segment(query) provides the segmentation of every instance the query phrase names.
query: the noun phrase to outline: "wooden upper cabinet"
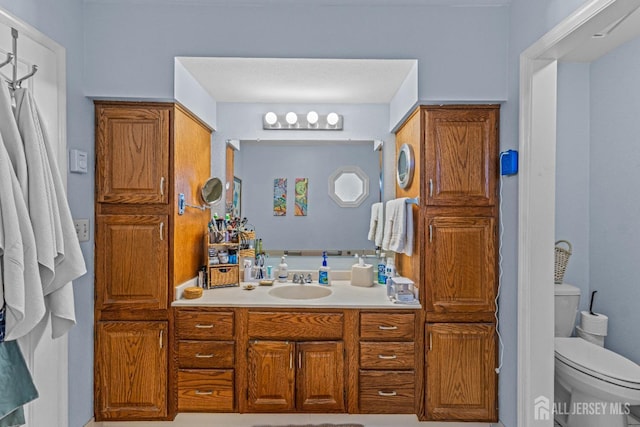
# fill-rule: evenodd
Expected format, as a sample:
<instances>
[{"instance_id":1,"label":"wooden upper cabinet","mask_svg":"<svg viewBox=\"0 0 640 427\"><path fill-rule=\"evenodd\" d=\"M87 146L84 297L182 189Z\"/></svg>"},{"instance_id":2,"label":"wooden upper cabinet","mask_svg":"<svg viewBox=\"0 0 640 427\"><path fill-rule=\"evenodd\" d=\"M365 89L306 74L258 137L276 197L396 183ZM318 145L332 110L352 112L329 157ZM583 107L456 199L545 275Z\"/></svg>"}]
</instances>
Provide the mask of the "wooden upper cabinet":
<instances>
[{"instance_id":1,"label":"wooden upper cabinet","mask_svg":"<svg viewBox=\"0 0 640 427\"><path fill-rule=\"evenodd\" d=\"M496 396L497 384L497 375L494 370L496 359L496 345L495 326L491 324L475 323L436 323L427 325L426 336L427 349L426 358L426 415L429 420L455 420L497 422Z\"/></svg>"},{"instance_id":2,"label":"wooden upper cabinet","mask_svg":"<svg viewBox=\"0 0 640 427\"><path fill-rule=\"evenodd\" d=\"M426 311L451 314L462 313L494 312L495 308L495 292L497 283L496 268L496 228L495 219L491 217L477 217L469 216L451 217L427 217L425 227L427 231L426 242L427 247L425 265L426 285Z\"/></svg>"},{"instance_id":3,"label":"wooden upper cabinet","mask_svg":"<svg viewBox=\"0 0 640 427\"><path fill-rule=\"evenodd\" d=\"M499 116L499 106L464 106L464 108L449 108L445 107L424 107L425 159L425 177L424 182L427 199L426 204L432 206L495 206L497 197L496 191L498 136L497 131Z\"/></svg>"},{"instance_id":4,"label":"wooden upper cabinet","mask_svg":"<svg viewBox=\"0 0 640 427\"><path fill-rule=\"evenodd\" d=\"M308 342L298 343L298 365L296 394L298 410L312 412L344 412L345 408L344 401L344 345L340 340L331 342Z\"/></svg>"},{"instance_id":5,"label":"wooden upper cabinet","mask_svg":"<svg viewBox=\"0 0 640 427\"><path fill-rule=\"evenodd\" d=\"M167 204L169 200L169 165L170 109L166 107L108 105L96 104L96 169L97 203Z\"/></svg>"},{"instance_id":6,"label":"wooden upper cabinet","mask_svg":"<svg viewBox=\"0 0 640 427\"><path fill-rule=\"evenodd\" d=\"M98 322L96 328L95 352L96 356L95 365L95 412L97 420L162 418L167 416L167 348L168 326L167 322Z\"/></svg>"},{"instance_id":7,"label":"wooden upper cabinet","mask_svg":"<svg viewBox=\"0 0 640 427\"><path fill-rule=\"evenodd\" d=\"M168 306L168 248L167 227L168 217L164 215L98 215L96 230L96 309L104 311L116 311L125 318L132 315L134 310L165 310Z\"/></svg>"}]
</instances>

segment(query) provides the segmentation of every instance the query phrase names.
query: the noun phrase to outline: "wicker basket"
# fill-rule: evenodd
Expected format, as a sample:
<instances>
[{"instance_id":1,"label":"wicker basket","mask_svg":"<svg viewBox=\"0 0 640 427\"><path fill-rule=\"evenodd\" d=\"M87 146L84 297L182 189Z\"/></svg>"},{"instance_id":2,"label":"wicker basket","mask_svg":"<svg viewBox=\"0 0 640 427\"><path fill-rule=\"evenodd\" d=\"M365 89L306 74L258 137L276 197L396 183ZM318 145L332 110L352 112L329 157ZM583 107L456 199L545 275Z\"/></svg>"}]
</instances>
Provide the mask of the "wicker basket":
<instances>
[{"instance_id":1,"label":"wicker basket","mask_svg":"<svg viewBox=\"0 0 640 427\"><path fill-rule=\"evenodd\" d=\"M555 242L555 257L554 280L555 284L559 284L563 283L564 276L569 259L572 253L572 246L569 241L563 240L559 240ZM560 246L561 244L565 244L568 246L568 250Z\"/></svg>"},{"instance_id":2,"label":"wicker basket","mask_svg":"<svg viewBox=\"0 0 640 427\"><path fill-rule=\"evenodd\" d=\"M234 286L239 286L239 277L238 272L239 270L238 265L227 265L223 266L209 267L209 288L223 287Z\"/></svg>"}]
</instances>

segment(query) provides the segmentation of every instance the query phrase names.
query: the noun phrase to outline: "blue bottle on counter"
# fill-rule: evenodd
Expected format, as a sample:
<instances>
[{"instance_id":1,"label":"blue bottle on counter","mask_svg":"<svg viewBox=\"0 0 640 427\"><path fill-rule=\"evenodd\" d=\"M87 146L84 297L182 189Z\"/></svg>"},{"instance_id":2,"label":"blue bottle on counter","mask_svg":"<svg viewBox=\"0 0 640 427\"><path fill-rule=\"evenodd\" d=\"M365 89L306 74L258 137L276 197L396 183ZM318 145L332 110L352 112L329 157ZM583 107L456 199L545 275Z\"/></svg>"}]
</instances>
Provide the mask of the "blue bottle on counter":
<instances>
[{"instance_id":1,"label":"blue bottle on counter","mask_svg":"<svg viewBox=\"0 0 640 427\"><path fill-rule=\"evenodd\" d=\"M382 285L386 284L386 275L385 270L386 272L385 259L385 253L381 253L379 262L377 268L378 266L378 271L377 280L378 284L382 284Z\"/></svg>"},{"instance_id":2,"label":"blue bottle on counter","mask_svg":"<svg viewBox=\"0 0 640 427\"><path fill-rule=\"evenodd\" d=\"M327 258L326 251L323 251L323 258L322 265L319 269L319 276L318 283L321 285L330 286L331 284L330 269L327 264Z\"/></svg>"}]
</instances>

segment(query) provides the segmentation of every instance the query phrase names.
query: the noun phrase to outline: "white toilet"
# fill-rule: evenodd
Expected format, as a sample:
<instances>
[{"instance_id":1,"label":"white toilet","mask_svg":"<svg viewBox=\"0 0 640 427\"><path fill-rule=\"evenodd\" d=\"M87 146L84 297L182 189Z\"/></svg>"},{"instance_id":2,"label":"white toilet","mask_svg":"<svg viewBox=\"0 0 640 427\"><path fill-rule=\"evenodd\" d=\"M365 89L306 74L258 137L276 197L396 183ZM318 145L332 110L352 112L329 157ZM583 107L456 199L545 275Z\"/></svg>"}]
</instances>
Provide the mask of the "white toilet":
<instances>
[{"instance_id":1,"label":"white toilet","mask_svg":"<svg viewBox=\"0 0 640 427\"><path fill-rule=\"evenodd\" d=\"M567 284L555 285L555 404L555 420L565 427L628 427L627 416L629 405L640 405L640 366L618 354L579 337L571 337L576 317L580 296L579 288Z\"/></svg>"}]
</instances>

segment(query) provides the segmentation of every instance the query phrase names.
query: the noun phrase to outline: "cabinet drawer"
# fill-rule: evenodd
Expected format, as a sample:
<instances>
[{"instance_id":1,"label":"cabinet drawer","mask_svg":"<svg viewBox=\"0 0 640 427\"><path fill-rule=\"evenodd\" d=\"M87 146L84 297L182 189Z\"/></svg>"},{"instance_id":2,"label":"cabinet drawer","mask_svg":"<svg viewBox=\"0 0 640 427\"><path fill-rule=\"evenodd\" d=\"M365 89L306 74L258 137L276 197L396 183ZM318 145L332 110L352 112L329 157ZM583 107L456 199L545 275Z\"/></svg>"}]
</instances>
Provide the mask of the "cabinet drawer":
<instances>
[{"instance_id":1,"label":"cabinet drawer","mask_svg":"<svg viewBox=\"0 0 640 427\"><path fill-rule=\"evenodd\" d=\"M278 338L290 340L303 339L342 339L343 333L343 313L335 313L262 312L249 312L248 329L249 337L254 338Z\"/></svg>"},{"instance_id":2,"label":"cabinet drawer","mask_svg":"<svg viewBox=\"0 0 640 427\"><path fill-rule=\"evenodd\" d=\"M234 379L233 370L179 370L177 387L178 389L178 411L234 411Z\"/></svg>"},{"instance_id":3,"label":"cabinet drawer","mask_svg":"<svg viewBox=\"0 0 640 427\"><path fill-rule=\"evenodd\" d=\"M414 341L414 313L402 314L368 313L361 313L360 318L360 335L362 339L383 340L403 340Z\"/></svg>"},{"instance_id":4,"label":"cabinet drawer","mask_svg":"<svg viewBox=\"0 0 640 427\"><path fill-rule=\"evenodd\" d=\"M414 369L414 342L360 342L360 367L364 369Z\"/></svg>"},{"instance_id":5,"label":"cabinet drawer","mask_svg":"<svg viewBox=\"0 0 640 427\"><path fill-rule=\"evenodd\" d=\"M178 362L179 368L234 368L234 342L230 341L190 341L182 340L178 342Z\"/></svg>"},{"instance_id":6,"label":"cabinet drawer","mask_svg":"<svg viewBox=\"0 0 640 427\"><path fill-rule=\"evenodd\" d=\"M360 411L364 413L414 413L415 409L415 396L414 371L406 371L402 372L392 371L360 371L359 390L359 401Z\"/></svg>"},{"instance_id":7,"label":"cabinet drawer","mask_svg":"<svg viewBox=\"0 0 640 427\"><path fill-rule=\"evenodd\" d=\"M233 312L210 312L183 310L178 310L176 319L177 323L177 330L179 339L211 340L214 339L229 339L233 338L234 332L234 316Z\"/></svg>"}]
</instances>

